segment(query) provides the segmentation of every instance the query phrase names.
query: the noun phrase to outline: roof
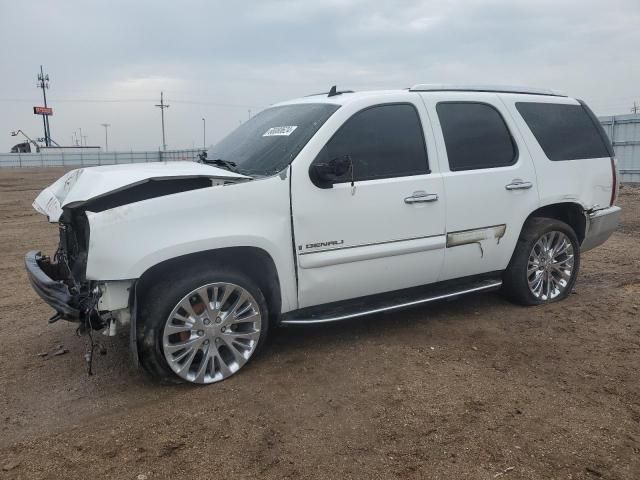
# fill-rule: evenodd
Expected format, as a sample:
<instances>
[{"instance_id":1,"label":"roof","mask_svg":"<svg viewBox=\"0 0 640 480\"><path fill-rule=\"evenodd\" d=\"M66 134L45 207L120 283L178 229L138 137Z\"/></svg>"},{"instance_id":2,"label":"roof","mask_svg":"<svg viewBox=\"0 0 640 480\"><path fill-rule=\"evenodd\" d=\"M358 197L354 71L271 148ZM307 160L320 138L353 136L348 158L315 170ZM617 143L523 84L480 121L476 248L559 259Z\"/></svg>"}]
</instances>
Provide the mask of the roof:
<instances>
[{"instance_id":1,"label":"roof","mask_svg":"<svg viewBox=\"0 0 640 480\"><path fill-rule=\"evenodd\" d=\"M549 89L536 88L519 86L493 85L466 85L444 84L417 84L410 88L390 90L370 90L354 91L346 90L330 96L326 93L319 93L306 96L277 103L277 106L290 104L311 103L326 103L342 105L363 97L388 95L403 92L483 92L534 95L570 98L565 94Z\"/></svg>"}]
</instances>

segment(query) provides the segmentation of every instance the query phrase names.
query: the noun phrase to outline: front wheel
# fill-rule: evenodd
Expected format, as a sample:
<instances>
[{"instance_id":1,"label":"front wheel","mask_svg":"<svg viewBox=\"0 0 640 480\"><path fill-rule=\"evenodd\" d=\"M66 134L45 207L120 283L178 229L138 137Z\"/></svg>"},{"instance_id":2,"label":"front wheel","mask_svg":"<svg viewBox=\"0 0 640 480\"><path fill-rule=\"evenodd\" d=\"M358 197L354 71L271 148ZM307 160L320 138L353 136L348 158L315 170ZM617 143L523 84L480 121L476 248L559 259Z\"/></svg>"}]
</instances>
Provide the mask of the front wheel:
<instances>
[{"instance_id":1,"label":"front wheel","mask_svg":"<svg viewBox=\"0 0 640 480\"><path fill-rule=\"evenodd\" d=\"M225 379L239 371L263 345L268 329L268 311L263 294L253 281L240 272L223 269L210 269L197 268L178 273L175 279L154 284L144 296L140 311L141 329L138 334L142 366L156 378L202 384L214 383Z\"/></svg>"},{"instance_id":2,"label":"front wheel","mask_svg":"<svg viewBox=\"0 0 640 480\"><path fill-rule=\"evenodd\" d=\"M514 300L525 305L537 305L562 300L570 294L575 284L580 264L580 247L575 233L571 227L562 221L549 218L535 217L528 220L524 227L510 263L503 277L503 291Z\"/></svg>"}]
</instances>

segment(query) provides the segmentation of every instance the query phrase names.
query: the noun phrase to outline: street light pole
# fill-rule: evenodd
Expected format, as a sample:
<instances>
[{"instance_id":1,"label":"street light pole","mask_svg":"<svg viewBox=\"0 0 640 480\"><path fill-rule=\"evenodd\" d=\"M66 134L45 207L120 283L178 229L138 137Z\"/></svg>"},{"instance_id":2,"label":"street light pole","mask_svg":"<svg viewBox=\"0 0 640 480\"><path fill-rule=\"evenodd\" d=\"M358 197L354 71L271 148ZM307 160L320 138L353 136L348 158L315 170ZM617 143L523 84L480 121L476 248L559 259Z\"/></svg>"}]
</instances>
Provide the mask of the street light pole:
<instances>
[{"instance_id":1,"label":"street light pole","mask_svg":"<svg viewBox=\"0 0 640 480\"><path fill-rule=\"evenodd\" d=\"M101 126L103 126L105 129L105 152L108 152L108 129L111 125L107 123L102 123Z\"/></svg>"},{"instance_id":2,"label":"street light pole","mask_svg":"<svg viewBox=\"0 0 640 480\"><path fill-rule=\"evenodd\" d=\"M206 150L206 120L203 116L202 120L203 122L203 150Z\"/></svg>"}]
</instances>

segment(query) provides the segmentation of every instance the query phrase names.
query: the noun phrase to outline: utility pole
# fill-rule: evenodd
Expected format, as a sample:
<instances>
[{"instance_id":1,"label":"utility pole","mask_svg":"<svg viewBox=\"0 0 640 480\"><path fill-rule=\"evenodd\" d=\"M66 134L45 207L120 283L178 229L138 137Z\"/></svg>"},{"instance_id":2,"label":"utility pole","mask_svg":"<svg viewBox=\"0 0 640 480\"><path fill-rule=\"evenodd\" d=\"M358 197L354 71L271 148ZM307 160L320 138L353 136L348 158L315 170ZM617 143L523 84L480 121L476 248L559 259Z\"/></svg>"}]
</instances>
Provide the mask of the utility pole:
<instances>
[{"instance_id":1,"label":"utility pole","mask_svg":"<svg viewBox=\"0 0 640 480\"><path fill-rule=\"evenodd\" d=\"M206 150L206 120L203 116L202 120L203 122L203 150Z\"/></svg>"},{"instance_id":2,"label":"utility pole","mask_svg":"<svg viewBox=\"0 0 640 480\"><path fill-rule=\"evenodd\" d=\"M107 123L102 123L101 126L103 126L105 129L105 152L108 152L108 129L111 125Z\"/></svg>"},{"instance_id":3,"label":"utility pole","mask_svg":"<svg viewBox=\"0 0 640 480\"><path fill-rule=\"evenodd\" d=\"M82 148L83 144L83 140L84 136L82 135L82 131L80 127L79 128L79 135L80 145Z\"/></svg>"},{"instance_id":4,"label":"utility pole","mask_svg":"<svg viewBox=\"0 0 640 480\"><path fill-rule=\"evenodd\" d=\"M49 89L49 76L43 72L43 68L41 64L40 68L40 72L37 77L37 87L42 89L44 104L45 109L47 106L46 89ZM42 115L43 117L44 136L45 140L45 146L50 147L50 129L49 124L48 115Z\"/></svg>"},{"instance_id":5,"label":"utility pole","mask_svg":"<svg viewBox=\"0 0 640 480\"><path fill-rule=\"evenodd\" d=\"M155 106L160 108L161 109L162 129L162 138L163 150L166 151L166 146L167 148L165 137L165 133L164 114L164 110L165 108L169 108L170 105L164 103L163 98L163 92L161 92L161 100L160 104L156 104Z\"/></svg>"},{"instance_id":6,"label":"utility pole","mask_svg":"<svg viewBox=\"0 0 640 480\"><path fill-rule=\"evenodd\" d=\"M632 109L631 107L631 112L635 114L640 113L640 104L639 106L635 100Z\"/></svg>"}]
</instances>

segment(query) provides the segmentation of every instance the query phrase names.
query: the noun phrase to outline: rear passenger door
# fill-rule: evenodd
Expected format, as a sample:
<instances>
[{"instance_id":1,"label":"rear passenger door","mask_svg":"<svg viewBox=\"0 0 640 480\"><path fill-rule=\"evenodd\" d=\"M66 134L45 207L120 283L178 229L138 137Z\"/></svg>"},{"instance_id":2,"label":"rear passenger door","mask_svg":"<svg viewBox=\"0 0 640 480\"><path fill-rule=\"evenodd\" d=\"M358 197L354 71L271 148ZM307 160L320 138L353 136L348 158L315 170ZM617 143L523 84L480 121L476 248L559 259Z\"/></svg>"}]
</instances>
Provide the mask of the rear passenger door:
<instances>
[{"instance_id":1,"label":"rear passenger door","mask_svg":"<svg viewBox=\"0 0 640 480\"><path fill-rule=\"evenodd\" d=\"M513 120L498 96L491 93L450 92L422 94L434 123L442 170L447 208L446 221L446 248L442 280L501 270L507 266L528 213L536 209L538 204L538 193L535 170L530 155L521 141Z\"/></svg>"}]
</instances>

